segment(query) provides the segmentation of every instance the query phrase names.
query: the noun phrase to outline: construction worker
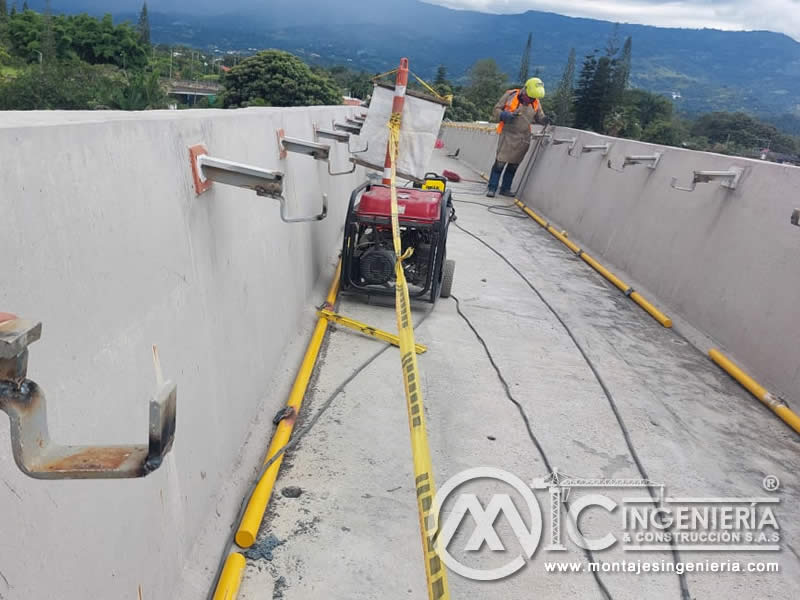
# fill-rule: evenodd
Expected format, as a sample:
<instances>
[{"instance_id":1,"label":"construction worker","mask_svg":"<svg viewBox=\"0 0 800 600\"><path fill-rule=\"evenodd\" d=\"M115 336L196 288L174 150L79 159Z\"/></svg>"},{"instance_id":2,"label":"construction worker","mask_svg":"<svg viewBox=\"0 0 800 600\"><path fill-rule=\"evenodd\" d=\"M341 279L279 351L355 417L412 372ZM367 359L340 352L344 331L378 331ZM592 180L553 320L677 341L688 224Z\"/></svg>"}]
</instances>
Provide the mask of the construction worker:
<instances>
[{"instance_id":1,"label":"construction worker","mask_svg":"<svg viewBox=\"0 0 800 600\"><path fill-rule=\"evenodd\" d=\"M527 80L523 88L507 90L493 109L493 120L498 122L497 129L499 136L496 159L491 171L486 195L494 198L502 176L502 182L499 193L504 196L512 196L511 187L517 168L522 161L529 148L531 137L531 123L546 125L549 121L541 107L540 99L546 95L543 83L540 78L532 78Z\"/></svg>"}]
</instances>

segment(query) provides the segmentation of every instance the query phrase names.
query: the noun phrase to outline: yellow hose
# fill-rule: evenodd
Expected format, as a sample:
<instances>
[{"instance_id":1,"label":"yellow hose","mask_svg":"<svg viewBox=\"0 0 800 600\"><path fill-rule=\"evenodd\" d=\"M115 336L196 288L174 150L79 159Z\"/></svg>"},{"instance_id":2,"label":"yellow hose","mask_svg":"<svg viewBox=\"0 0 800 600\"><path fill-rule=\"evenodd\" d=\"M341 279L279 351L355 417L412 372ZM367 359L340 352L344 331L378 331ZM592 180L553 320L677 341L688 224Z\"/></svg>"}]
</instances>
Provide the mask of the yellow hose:
<instances>
[{"instance_id":1,"label":"yellow hose","mask_svg":"<svg viewBox=\"0 0 800 600\"><path fill-rule=\"evenodd\" d=\"M519 200L515 198L515 204L540 225L614 285L623 292L629 295L631 299L667 329L672 327L672 320L652 305L637 292L633 291L630 286L607 269L594 258L582 250L568 238L566 231L559 232L535 212Z\"/></svg>"},{"instance_id":2,"label":"yellow hose","mask_svg":"<svg viewBox=\"0 0 800 600\"><path fill-rule=\"evenodd\" d=\"M767 406L795 431L800 434L800 417L790 409L786 405L782 400L773 395L757 382L717 349L711 349L708 356L719 366L735 379L754 396Z\"/></svg>"},{"instance_id":3,"label":"yellow hose","mask_svg":"<svg viewBox=\"0 0 800 600\"><path fill-rule=\"evenodd\" d=\"M272 438L264 463L268 461L275 453L288 443L308 385L329 321L320 315L288 398L287 406L293 409L294 416L280 421ZM284 456L282 454L265 472L256 486L250 498L235 537L236 543L243 548L248 548L254 543L272 493L275 482ZM331 307L335 303L338 292L341 269L341 259L338 265L325 302Z\"/></svg>"},{"instance_id":4,"label":"yellow hose","mask_svg":"<svg viewBox=\"0 0 800 600\"><path fill-rule=\"evenodd\" d=\"M237 596L246 562L244 556L240 553L236 552L229 555L226 561L212 600L235 600Z\"/></svg>"}]
</instances>

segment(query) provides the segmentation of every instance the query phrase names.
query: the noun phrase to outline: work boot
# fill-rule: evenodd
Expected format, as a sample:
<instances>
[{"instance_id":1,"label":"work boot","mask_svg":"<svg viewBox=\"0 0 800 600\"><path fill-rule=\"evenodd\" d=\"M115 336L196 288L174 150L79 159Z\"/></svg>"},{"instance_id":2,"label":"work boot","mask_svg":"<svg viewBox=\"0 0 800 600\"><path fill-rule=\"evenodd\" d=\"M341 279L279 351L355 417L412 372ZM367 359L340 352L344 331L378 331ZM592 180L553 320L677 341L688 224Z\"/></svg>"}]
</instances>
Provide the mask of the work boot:
<instances>
[{"instance_id":1,"label":"work boot","mask_svg":"<svg viewBox=\"0 0 800 600\"><path fill-rule=\"evenodd\" d=\"M489 188L486 193L486 195L487 197L494 198L496 194L496 190Z\"/></svg>"},{"instance_id":2,"label":"work boot","mask_svg":"<svg viewBox=\"0 0 800 600\"><path fill-rule=\"evenodd\" d=\"M514 198L514 194L511 190L507 190L501 189L499 193L502 196L510 197Z\"/></svg>"}]
</instances>

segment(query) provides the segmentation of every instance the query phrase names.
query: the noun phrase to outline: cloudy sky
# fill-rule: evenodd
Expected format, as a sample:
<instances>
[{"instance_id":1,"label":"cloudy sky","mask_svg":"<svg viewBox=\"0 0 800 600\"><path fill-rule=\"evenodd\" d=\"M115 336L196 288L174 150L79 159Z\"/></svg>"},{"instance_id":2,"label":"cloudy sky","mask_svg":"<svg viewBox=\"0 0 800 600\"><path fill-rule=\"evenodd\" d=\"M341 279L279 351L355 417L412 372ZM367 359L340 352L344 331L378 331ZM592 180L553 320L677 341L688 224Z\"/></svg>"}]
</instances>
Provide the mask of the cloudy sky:
<instances>
[{"instance_id":1,"label":"cloudy sky","mask_svg":"<svg viewBox=\"0 0 800 600\"><path fill-rule=\"evenodd\" d=\"M574 16L661 26L692 27L709 27L723 29L762 29L786 33L800 42L800 0L683 0L662 2L654 0L424 0L429 2L457 8L499 13L515 13L527 10L539 10Z\"/></svg>"}]
</instances>

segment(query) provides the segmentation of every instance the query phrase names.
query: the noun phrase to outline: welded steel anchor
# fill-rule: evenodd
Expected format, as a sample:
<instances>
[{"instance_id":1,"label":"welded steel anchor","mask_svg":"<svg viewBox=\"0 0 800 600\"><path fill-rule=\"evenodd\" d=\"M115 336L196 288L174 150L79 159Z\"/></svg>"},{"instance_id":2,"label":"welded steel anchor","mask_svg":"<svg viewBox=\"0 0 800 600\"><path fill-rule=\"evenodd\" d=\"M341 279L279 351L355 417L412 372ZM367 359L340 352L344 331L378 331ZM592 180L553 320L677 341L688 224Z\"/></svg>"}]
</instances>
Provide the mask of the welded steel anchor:
<instances>
[{"instance_id":1,"label":"welded steel anchor","mask_svg":"<svg viewBox=\"0 0 800 600\"><path fill-rule=\"evenodd\" d=\"M38 340L41 334L41 323L19 319L0 322L0 408L8 414L10 420L12 451L16 464L24 474L40 479L107 479L143 477L160 467L164 457L171 449L175 435L177 385L171 382L162 382L155 349L154 356L159 383L157 391L150 401L148 443L139 445L85 446L59 445L51 441L48 428L45 394L37 384L27 378L28 345Z\"/></svg>"}]
</instances>

